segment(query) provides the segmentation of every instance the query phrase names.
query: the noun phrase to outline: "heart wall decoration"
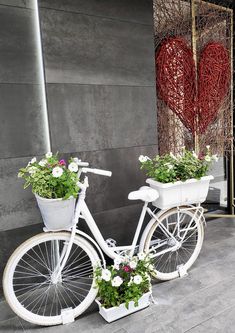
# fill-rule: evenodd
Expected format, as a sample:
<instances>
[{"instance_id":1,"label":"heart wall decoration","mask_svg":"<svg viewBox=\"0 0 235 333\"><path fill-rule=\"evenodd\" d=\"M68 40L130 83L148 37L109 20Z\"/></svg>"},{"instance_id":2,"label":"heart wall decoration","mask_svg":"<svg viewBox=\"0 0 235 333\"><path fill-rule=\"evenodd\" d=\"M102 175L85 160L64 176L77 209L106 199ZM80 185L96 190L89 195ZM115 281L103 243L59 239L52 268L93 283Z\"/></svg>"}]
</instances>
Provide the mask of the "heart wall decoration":
<instances>
[{"instance_id":1,"label":"heart wall decoration","mask_svg":"<svg viewBox=\"0 0 235 333\"><path fill-rule=\"evenodd\" d=\"M192 51L188 46L186 41L180 37L168 37L161 45L156 54L156 83L159 98L163 100L167 105L180 119L186 128L188 128L193 134L198 133L205 133L208 127L216 118L224 98L228 92L231 74L230 69L230 60L228 51L221 43L215 42L208 43L201 52L198 68L197 81L196 78L196 68Z\"/></svg>"}]
</instances>

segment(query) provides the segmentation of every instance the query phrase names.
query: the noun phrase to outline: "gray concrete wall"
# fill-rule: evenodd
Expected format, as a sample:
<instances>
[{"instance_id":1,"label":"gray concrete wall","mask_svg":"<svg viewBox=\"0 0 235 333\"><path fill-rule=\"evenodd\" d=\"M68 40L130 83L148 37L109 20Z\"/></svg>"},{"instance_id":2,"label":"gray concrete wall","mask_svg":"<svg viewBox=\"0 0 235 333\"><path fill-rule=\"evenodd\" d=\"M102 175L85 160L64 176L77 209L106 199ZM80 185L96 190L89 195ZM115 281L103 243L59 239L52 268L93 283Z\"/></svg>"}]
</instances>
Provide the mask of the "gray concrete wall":
<instances>
[{"instance_id":1,"label":"gray concrete wall","mask_svg":"<svg viewBox=\"0 0 235 333\"><path fill-rule=\"evenodd\" d=\"M141 206L138 202L129 202L126 195L143 184L145 177L139 169L138 158L140 154L154 155L157 149L155 93L154 54L152 12L152 2L147 0L39 0L39 6L48 108L48 112L52 150L58 151L66 157L73 155L90 162L92 166L113 171L112 179L94 175L90 176L90 185L87 201L105 237L115 237L121 244L132 237ZM21 181L17 179L17 170L26 164L31 156L39 156L46 152L46 139L38 70L38 63L35 39L32 27L33 14L30 1L16 0L6 1L0 0L0 18L1 22L0 41L1 45L0 62L0 110L1 114L0 131L1 138L0 143L0 243L1 271L9 255L19 243L42 229L41 218L30 190L23 191Z\"/></svg>"},{"instance_id":2,"label":"gray concrete wall","mask_svg":"<svg viewBox=\"0 0 235 333\"><path fill-rule=\"evenodd\" d=\"M35 14L28 2L18 0L10 1L4 1L0 0L0 20L1 24L0 35L0 113L1 117L0 128L0 231L24 226L40 221L31 192L23 190L21 182L17 178L17 173L18 169L26 164L31 156L43 154L46 150L46 144L43 108L43 104L41 92L42 85L40 81L37 42L35 31Z\"/></svg>"},{"instance_id":3,"label":"gray concrete wall","mask_svg":"<svg viewBox=\"0 0 235 333\"><path fill-rule=\"evenodd\" d=\"M90 177L91 186L88 192L87 199L92 211L97 214L98 223L103 230L112 232L107 236L116 238L121 242L129 240L135 225L136 209L133 210L133 202L129 202L127 198L128 192L137 188L144 183L144 176L139 169L138 156L142 153L152 155L156 152L156 120L154 55L152 1L140 0L119 1L113 0L98 0L81 1L75 0L63 1L39 0L43 51L45 67L49 119L51 134L51 140L53 151L75 155L90 162L92 166L110 170L114 173L111 179L95 176ZM133 215L133 222L127 226L125 219Z\"/></svg>"}]
</instances>

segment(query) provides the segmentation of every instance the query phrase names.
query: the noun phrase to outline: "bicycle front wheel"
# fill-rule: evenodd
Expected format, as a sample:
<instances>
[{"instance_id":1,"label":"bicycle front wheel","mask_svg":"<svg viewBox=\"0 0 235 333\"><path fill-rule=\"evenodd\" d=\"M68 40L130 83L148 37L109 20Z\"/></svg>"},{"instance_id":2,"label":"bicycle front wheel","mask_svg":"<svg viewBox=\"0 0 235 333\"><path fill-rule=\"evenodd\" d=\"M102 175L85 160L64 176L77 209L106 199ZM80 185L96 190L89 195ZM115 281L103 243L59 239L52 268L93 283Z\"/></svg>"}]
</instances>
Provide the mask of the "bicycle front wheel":
<instances>
[{"instance_id":1,"label":"bicycle front wheel","mask_svg":"<svg viewBox=\"0 0 235 333\"><path fill-rule=\"evenodd\" d=\"M56 233L45 233L34 236L19 246L12 255L9 260L5 269L3 279L3 285L5 297L13 311L19 316L25 320L38 325L55 325L63 323L62 314L68 311L75 318L86 310L96 297L97 291L94 286L93 268L99 264L99 258L93 247L84 239L76 235L72 247L69 257L64 268L57 281L53 280L53 273L58 266L66 251L70 237L70 233L64 232L58 232Z\"/></svg>"},{"instance_id":2,"label":"bicycle front wheel","mask_svg":"<svg viewBox=\"0 0 235 333\"><path fill-rule=\"evenodd\" d=\"M177 208L173 208L163 213L152 225L146 237L144 247L145 251L152 254L155 267L157 274L157 278L160 280L170 280L179 277L181 272L186 272L193 264L199 255L202 245L204 237L204 231L203 224L197 214L192 210L182 210L178 212ZM179 242L179 246L177 248L175 240ZM180 207L184 209L188 207ZM172 234L175 238L171 237Z\"/></svg>"}]
</instances>

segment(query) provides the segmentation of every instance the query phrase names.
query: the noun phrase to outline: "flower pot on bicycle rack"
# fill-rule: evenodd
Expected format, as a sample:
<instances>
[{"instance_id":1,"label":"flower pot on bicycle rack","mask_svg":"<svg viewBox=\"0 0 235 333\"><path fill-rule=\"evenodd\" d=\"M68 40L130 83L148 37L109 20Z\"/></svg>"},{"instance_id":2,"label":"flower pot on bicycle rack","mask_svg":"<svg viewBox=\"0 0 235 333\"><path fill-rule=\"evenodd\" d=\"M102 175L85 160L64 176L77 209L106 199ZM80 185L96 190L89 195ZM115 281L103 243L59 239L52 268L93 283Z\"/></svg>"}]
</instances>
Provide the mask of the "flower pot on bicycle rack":
<instances>
[{"instance_id":1,"label":"flower pot on bicycle rack","mask_svg":"<svg viewBox=\"0 0 235 333\"><path fill-rule=\"evenodd\" d=\"M72 197L66 200L60 199L62 198L56 199L51 199L43 198L35 194L35 195L42 217L44 223L46 228L51 231L67 230L71 228L73 220L76 198Z\"/></svg>"},{"instance_id":2,"label":"flower pot on bicycle rack","mask_svg":"<svg viewBox=\"0 0 235 333\"><path fill-rule=\"evenodd\" d=\"M215 177L211 176L205 176L198 180L196 179L191 179L184 181L178 181L174 183L163 183L156 181L152 179L147 179L146 181L150 186L151 188L156 189L159 193L159 197L156 201L152 202L153 205L161 209L167 209L173 207L192 204L197 203L201 203L205 201L208 193L209 187L209 182Z\"/></svg>"},{"instance_id":3,"label":"flower pot on bicycle rack","mask_svg":"<svg viewBox=\"0 0 235 333\"><path fill-rule=\"evenodd\" d=\"M107 309L102 306L99 299L96 300L97 305L98 303L99 308L99 312L102 317L108 322L112 322L116 320L143 309L149 306L150 304L150 298L151 292L146 292L148 293L143 294L139 300L137 306L134 305L134 301L129 302L129 305L127 309L124 303L123 303L118 306L109 308Z\"/></svg>"}]
</instances>

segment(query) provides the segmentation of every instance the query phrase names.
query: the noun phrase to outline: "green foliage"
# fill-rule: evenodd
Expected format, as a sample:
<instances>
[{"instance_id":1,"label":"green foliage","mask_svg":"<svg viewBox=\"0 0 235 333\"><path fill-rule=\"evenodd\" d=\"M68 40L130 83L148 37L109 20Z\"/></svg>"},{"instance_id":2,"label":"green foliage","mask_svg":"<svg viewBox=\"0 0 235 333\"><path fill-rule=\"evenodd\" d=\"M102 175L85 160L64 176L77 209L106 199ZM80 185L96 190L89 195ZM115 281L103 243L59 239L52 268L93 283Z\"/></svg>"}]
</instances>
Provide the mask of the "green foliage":
<instances>
[{"instance_id":1,"label":"green foliage","mask_svg":"<svg viewBox=\"0 0 235 333\"><path fill-rule=\"evenodd\" d=\"M139 254L139 257L134 257L130 260L123 258L123 260L118 259L114 261L114 265L107 267L107 269L102 269L101 267L97 267L95 271L95 276L96 286L98 289L98 296L103 307L108 308L118 306L124 302L127 309L130 301L134 301L135 306L138 306L138 302L143 294L151 290L151 280L150 275L156 275L154 267L150 258L143 254Z\"/></svg>"},{"instance_id":2,"label":"green foliage","mask_svg":"<svg viewBox=\"0 0 235 333\"><path fill-rule=\"evenodd\" d=\"M78 160L71 158L69 161L68 168L66 165L66 161L58 159L58 154L52 155L52 153L47 153L41 161L37 162L36 158L34 158L30 161L26 167L19 170L18 177L24 179L25 181L24 187L25 189L30 186L32 187L32 192L44 198L52 199L59 198L67 199L72 196L76 198L78 194L79 188L77 185L78 179L77 175L78 167L76 161Z\"/></svg>"},{"instance_id":3,"label":"green foliage","mask_svg":"<svg viewBox=\"0 0 235 333\"><path fill-rule=\"evenodd\" d=\"M157 155L155 158L151 159L146 156L140 156L139 160L141 164L141 169L145 170L148 177L153 179L162 183L167 183L179 181L185 181L188 179L199 179L206 175L213 160L217 161L219 157L211 154L209 145L207 146L207 150L205 155L201 154L197 155L192 151L187 150L184 148L182 149L182 153L175 156L172 153L161 156Z\"/></svg>"}]
</instances>

